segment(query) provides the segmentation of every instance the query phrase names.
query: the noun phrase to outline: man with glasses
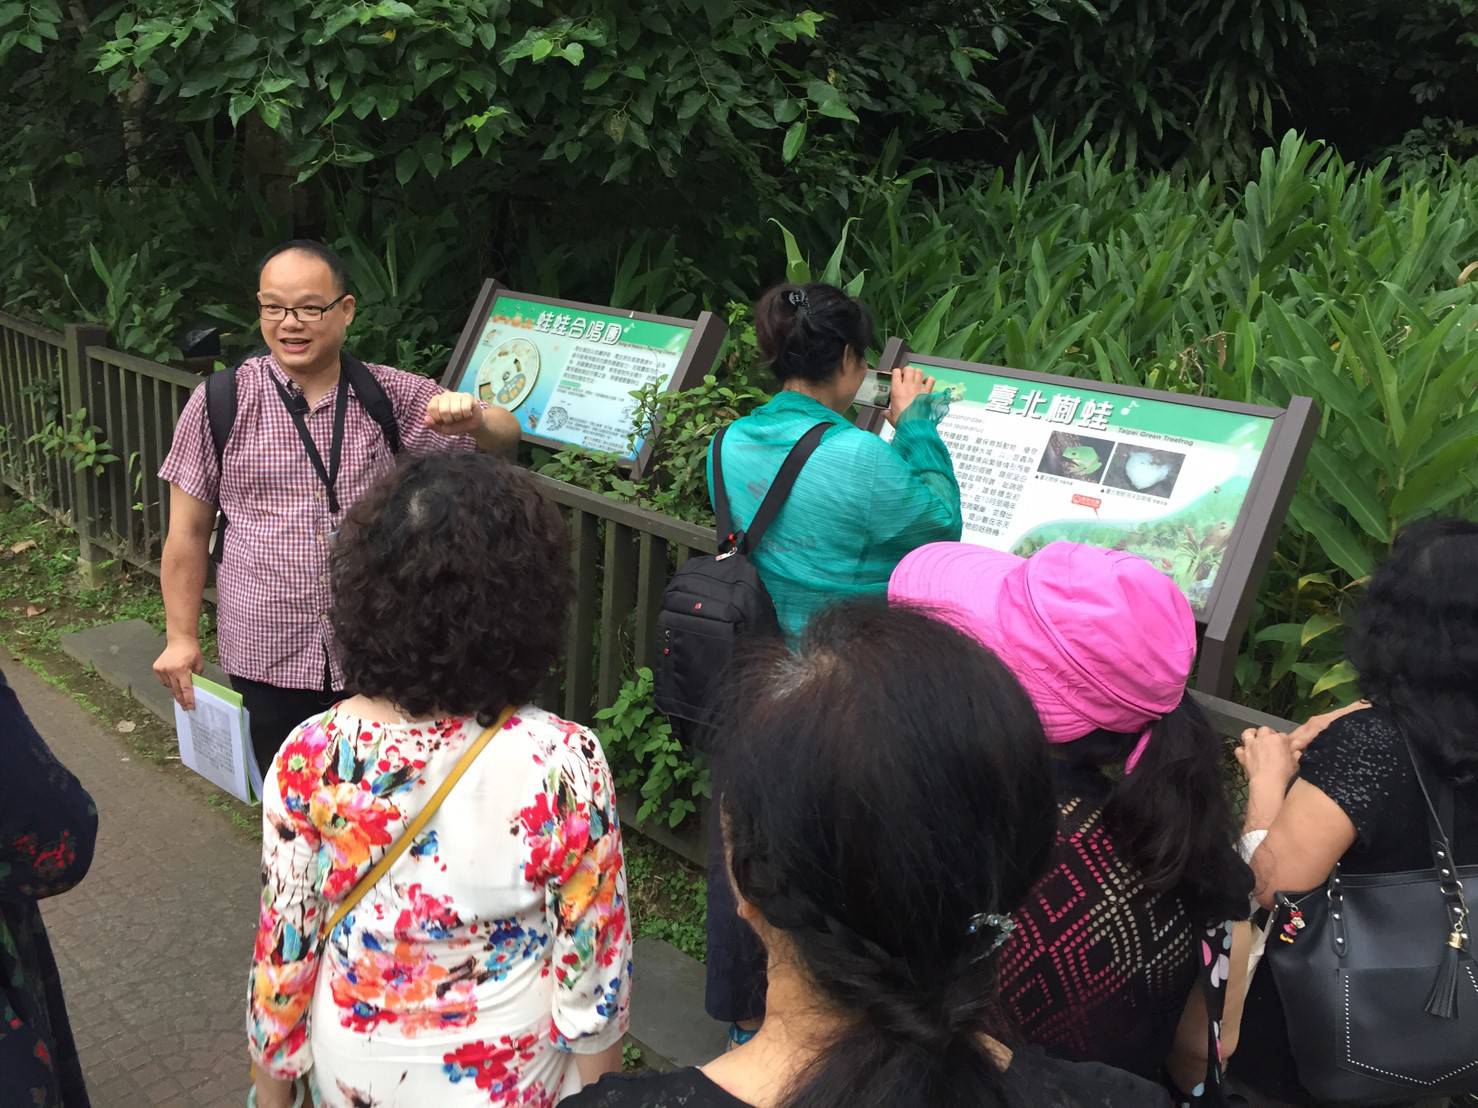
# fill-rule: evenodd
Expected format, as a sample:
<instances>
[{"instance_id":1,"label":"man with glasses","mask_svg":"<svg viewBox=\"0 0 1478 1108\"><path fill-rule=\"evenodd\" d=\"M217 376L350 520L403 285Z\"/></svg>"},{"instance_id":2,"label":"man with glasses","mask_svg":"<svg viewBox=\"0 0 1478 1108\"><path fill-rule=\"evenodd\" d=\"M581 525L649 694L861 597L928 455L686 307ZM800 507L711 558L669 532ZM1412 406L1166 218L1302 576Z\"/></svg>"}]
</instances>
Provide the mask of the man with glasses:
<instances>
[{"instance_id":1,"label":"man with glasses","mask_svg":"<svg viewBox=\"0 0 1478 1108\"><path fill-rule=\"evenodd\" d=\"M346 511L378 477L392 467L396 449L412 454L474 448L511 454L519 442L519 426L512 414L417 375L357 361L342 348L357 307L341 259L321 243L296 239L269 252L259 270L258 311L268 354L250 358L234 371L234 392L223 420L218 386L197 387L176 424L173 445L158 475L171 485L169 528L160 568L168 641L153 670L185 709L193 708L192 675L204 669L197 628L218 510L226 522L217 533L219 659L250 712L253 747L263 774L291 729L341 698L343 681L329 631L329 551Z\"/></svg>"}]
</instances>

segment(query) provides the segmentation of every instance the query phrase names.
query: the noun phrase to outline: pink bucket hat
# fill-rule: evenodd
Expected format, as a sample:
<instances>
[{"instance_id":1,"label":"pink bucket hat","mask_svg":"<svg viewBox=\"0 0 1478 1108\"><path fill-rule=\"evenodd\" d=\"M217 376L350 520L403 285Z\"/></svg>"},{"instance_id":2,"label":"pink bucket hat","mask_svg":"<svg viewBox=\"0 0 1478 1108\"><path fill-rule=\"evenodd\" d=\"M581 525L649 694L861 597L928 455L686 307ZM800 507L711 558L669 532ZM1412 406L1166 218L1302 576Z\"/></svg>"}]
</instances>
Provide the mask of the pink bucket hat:
<instances>
[{"instance_id":1,"label":"pink bucket hat","mask_svg":"<svg viewBox=\"0 0 1478 1108\"><path fill-rule=\"evenodd\" d=\"M993 650L1016 675L1035 704L1050 743L1069 743L1099 729L1143 735L1125 765L1132 771L1148 743L1150 725L1180 703L1196 654L1196 628L1189 604L1174 582L1137 555L1068 542L1053 542L1028 559L964 543L936 543L914 550L896 567L889 584L890 601L937 609L940 615Z\"/></svg>"}]
</instances>

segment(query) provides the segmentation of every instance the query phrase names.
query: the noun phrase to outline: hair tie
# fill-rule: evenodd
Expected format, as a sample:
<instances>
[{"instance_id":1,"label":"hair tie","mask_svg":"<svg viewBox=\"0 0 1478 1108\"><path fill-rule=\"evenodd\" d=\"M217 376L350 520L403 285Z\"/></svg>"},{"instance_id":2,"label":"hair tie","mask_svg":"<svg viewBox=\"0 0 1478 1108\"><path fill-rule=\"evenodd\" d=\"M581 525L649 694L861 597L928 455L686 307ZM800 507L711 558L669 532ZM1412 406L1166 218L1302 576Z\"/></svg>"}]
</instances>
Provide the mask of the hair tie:
<instances>
[{"instance_id":1,"label":"hair tie","mask_svg":"<svg viewBox=\"0 0 1478 1108\"><path fill-rule=\"evenodd\" d=\"M967 934L974 935L986 930L994 932L990 946L973 960L978 961L994 954L1007 940L1016 927L1016 922L1011 917L995 913L980 913L971 917L967 925Z\"/></svg>"},{"instance_id":2,"label":"hair tie","mask_svg":"<svg viewBox=\"0 0 1478 1108\"><path fill-rule=\"evenodd\" d=\"M1125 763L1124 770L1125 777L1133 772L1146 751L1152 735L1155 721L1151 720L1145 727L1136 744Z\"/></svg>"},{"instance_id":3,"label":"hair tie","mask_svg":"<svg viewBox=\"0 0 1478 1108\"><path fill-rule=\"evenodd\" d=\"M797 288L788 291L786 295L787 301L796 311L798 315L803 312L808 311L810 307L809 299L806 293L803 289Z\"/></svg>"}]
</instances>

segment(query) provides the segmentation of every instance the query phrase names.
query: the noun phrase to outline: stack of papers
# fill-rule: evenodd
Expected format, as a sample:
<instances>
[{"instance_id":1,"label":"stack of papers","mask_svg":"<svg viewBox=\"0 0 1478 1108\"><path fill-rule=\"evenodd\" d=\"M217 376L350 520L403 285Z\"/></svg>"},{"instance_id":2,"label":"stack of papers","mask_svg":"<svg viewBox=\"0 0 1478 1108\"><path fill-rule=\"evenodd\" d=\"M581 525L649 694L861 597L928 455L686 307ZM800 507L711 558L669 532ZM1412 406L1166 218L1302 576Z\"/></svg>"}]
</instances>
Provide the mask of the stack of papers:
<instances>
[{"instance_id":1,"label":"stack of papers","mask_svg":"<svg viewBox=\"0 0 1478 1108\"><path fill-rule=\"evenodd\" d=\"M256 762L250 741L249 715L239 693L197 675L193 678L195 707L188 712L176 703L174 707L181 763L245 803L259 802L262 786L262 773Z\"/></svg>"}]
</instances>

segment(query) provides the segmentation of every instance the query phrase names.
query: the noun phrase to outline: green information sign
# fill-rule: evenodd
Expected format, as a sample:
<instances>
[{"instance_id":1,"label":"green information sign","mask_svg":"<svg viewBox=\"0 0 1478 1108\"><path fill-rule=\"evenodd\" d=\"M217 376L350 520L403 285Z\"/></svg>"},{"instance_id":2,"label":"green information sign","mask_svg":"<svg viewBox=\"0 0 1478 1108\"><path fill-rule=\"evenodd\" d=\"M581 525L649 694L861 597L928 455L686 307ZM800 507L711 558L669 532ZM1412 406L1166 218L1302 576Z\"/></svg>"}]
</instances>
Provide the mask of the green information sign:
<instances>
[{"instance_id":1,"label":"green information sign","mask_svg":"<svg viewBox=\"0 0 1478 1108\"><path fill-rule=\"evenodd\" d=\"M444 380L446 386L509 409L517 418L526 440L554 447L569 446L615 454L635 468L644 460L648 445L642 436L632 440L637 391L654 384L664 391L686 387L710 367L723 335L723 324L706 311L696 320L676 319L509 292L487 281Z\"/></svg>"},{"instance_id":2,"label":"green information sign","mask_svg":"<svg viewBox=\"0 0 1478 1108\"><path fill-rule=\"evenodd\" d=\"M880 372L910 364L933 376L952 403L938 430L950 450L961 491L965 541L1026 556L1057 540L1078 542L1137 553L1176 582L1210 637L1216 627L1240 630L1296 480L1314 426L1312 403L1299 397L1284 410L1118 386L910 354L895 340L885 353ZM1215 693L1229 693L1231 672L1219 655ZM863 398L884 405L885 385Z\"/></svg>"}]
</instances>

